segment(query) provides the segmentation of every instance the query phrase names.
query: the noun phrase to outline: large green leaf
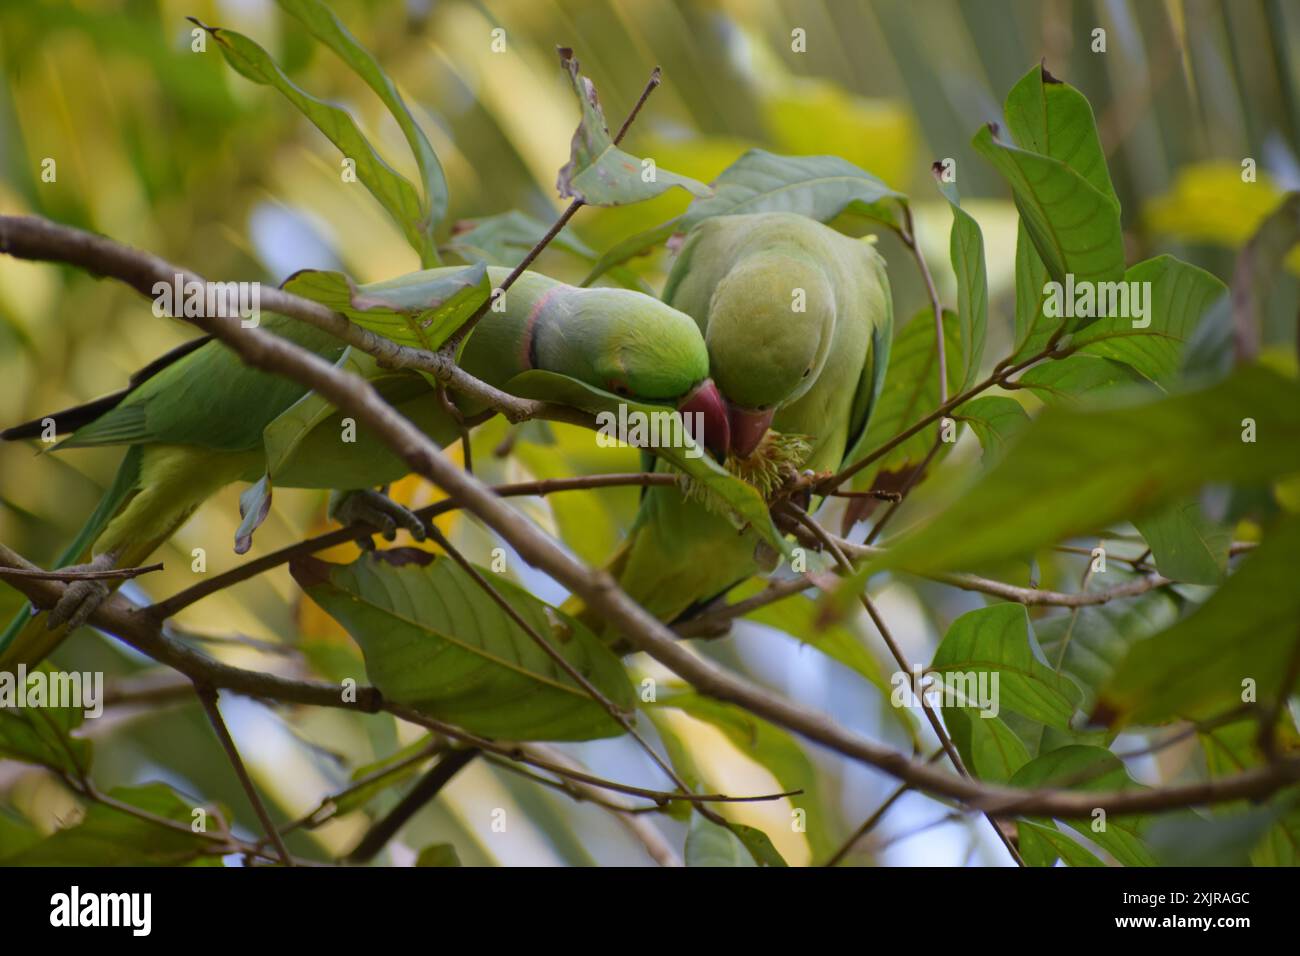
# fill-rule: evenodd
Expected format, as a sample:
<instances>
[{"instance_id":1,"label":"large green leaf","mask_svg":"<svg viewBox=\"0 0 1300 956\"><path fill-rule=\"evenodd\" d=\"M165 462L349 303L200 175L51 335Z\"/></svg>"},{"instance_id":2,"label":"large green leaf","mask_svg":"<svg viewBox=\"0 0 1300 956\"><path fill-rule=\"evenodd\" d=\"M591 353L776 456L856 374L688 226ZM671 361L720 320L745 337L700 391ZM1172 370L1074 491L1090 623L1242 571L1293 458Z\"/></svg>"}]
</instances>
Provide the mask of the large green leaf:
<instances>
[{"instance_id":1,"label":"large green leaf","mask_svg":"<svg viewBox=\"0 0 1300 956\"><path fill-rule=\"evenodd\" d=\"M220 865L221 845L189 830L192 824L194 805L161 782L111 790L109 796L142 812L183 825L183 829L173 828L101 803L90 803L83 820L72 826L55 832L47 838L4 860L9 866L171 866L191 864Z\"/></svg>"},{"instance_id":2,"label":"large green leaf","mask_svg":"<svg viewBox=\"0 0 1300 956\"><path fill-rule=\"evenodd\" d=\"M983 353L988 321L988 287L983 238L979 225L961 206L956 186L938 179L939 189L949 203L953 214L953 222L950 235L950 259L957 281L962 352L958 355L947 353L946 360L950 363L961 360L960 391L968 388L975 380Z\"/></svg>"},{"instance_id":3,"label":"large green leaf","mask_svg":"<svg viewBox=\"0 0 1300 956\"><path fill-rule=\"evenodd\" d=\"M436 262L433 238L433 223L414 185L390 167L364 136L351 116L347 112L308 93L296 85L258 44L241 34L227 29L209 27L194 20L211 35L229 64L244 77L256 83L276 88L354 163L357 177L380 203L402 230L411 246L420 254L422 263Z\"/></svg>"},{"instance_id":4,"label":"large green leaf","mask_svg":"<svg viewBox=\"0 0 1300 956\"><path fill-rule=\"evenodd\" d=\"M736 706L687 691L670 689L659 694L654 706L675 708L718 729L746 755L769 770L784 790L802 790L803 794L789 798L794 808L804 810L809 844L816 859L828 854L834 849L827 826L827 808L820 791L816 768L799 743L792 735Z\"/></svg>"},{"instance_id":5,"label":"large green leaf","mask_svg":"<svg viewBox=\"0 0 1300 956\"><path fill-rule=\"evenodd\" d=\"M318 0L278 0L280 6L303 23L314 36L330 48L367 83L383 102L403 133L419 167L424 190L424 220L420 225L420 232L430 240L426 248L432 248L431 237L446 214L448 202L448 189L444 173L435 152L392 81L375 60L326 5ZM436 265L436 261L423 261L425 265Z\"/></svg>"},{"instance_id":6,"label":"large green leaf","mask_svg":"<svg viewBox=\"0 0 1300 956\"><path fill-rule=\"evenodd\" d=\"M738 527L750 526L783 554L790 554L790 545L772 523L767 503L753 486L729 473L686 435L684 441L681 448L666 444L654 447L652 451L693 480L709 506L721 511ZM568 376L543 370L530 370L512 378L504 387L511 393L523 397L563 403L596 414L606 412L617 416L620 406L625 407L627 416L675 414L669 407L630 402L626 398L594 387Z\"/></svg>"},{"instance_id":7,"label":"large green leaf","mask_svg":"<svg viewBox=\"0 0 1300 956\"><path fill-rule=\"evenodd\" d=\"M624 151L615 145L608 129L595 87L580 71L578 62L570 50L561 48L560 56L582 106L582 119L572 138L570 159L560 171L556 185L561 196L579 199L590 205L612 206L638 202L652 198L675 186L682 188L697 196L708 196L712 191L702 183L657 167Z\"/></svg>"},{"instance_id":8,"label":"large green leaf","mask_svg":"<svg viewBox=\"0 0 1300 956\"><path fill-rule=\"evenodd\" d=\"M1127 365L1087 353L1077 353L1057 360L1042 362L1022 372L1017 381L1023 387L1029 388L1046 404L1076 404L1082 400L1095 398L1103 391L1118 386L1130 386L1142 383L1143 379Z\"/></svg>"},{"instance_id":9,"label":"large green leaf","mask_svg":"<svg viewBox=\"0 0 1300 956\"><path fill-rule=\"evenodd\" d=\"M864 569L864 575L885 567L904 568L922 573L953 570L1022 556L1061 540L1152 511L1161 503L1211 481L1259 482L1300 471L1300 384L1260 367L1249 367L1211 388L1137 405L1088 410L1049 408L1025 429L1011 452L935 520L903 538ZM1243 442L1243 420L1255 423L1255 442Z\"/></svg>"},{"instance_id":10,"label":"large green leaf","mask_svg":"<svg viewBox=\"0 0 1300 956\"><path fill-rule=\"evenodd\" d=\"M1044 660L1031 634L1026 609L1020 604L1002 603L968 612L955 620L936 651L930 668L955 695L970 696L973 676L989 675L979 682L979 691L988 693L992 700L977 702L986 708L1004 709L1057 728L1068 729L1079 698L1078 689L1066 678L1056 673ZM992 720L976 716L973 720Z\"/></svg>"},{"instance_id":11,"label":"large green leaf","mask_svg":"<svg viewBox=\"0 0 1300 956\"><path fill-rule=\"evenodd\" d=\"M307 557L290 564L295 579L313 600L347 629L363 650L369 679L385 697L483 735L522 740L582 740L621 734L622 727L453 561L411 548L365 555L346 567ZM562 657L620 709L630 709L634 693L620 663L584 625L539 601L523 589L489 572L482 572L490 584Z\"/></svg>"},{"instance_id":12,"label":"large green leaf","mask_svg":"<svg viewBox=\"0 0 1300 956\"><path fill-rule=\"evenodd\" d=\"M1136 264L1126 271L1124 281L1130 289L1148 289L1146 326L1134 327L1136 318L1128 314L1100 318L1075 336L1071 344L1081 347L1081 351L1122 362L1156 384L1167 387L1176 377L1185 344L1211 307L1227 291L1222 282L1210 273L1170 256L1161 256Z\"/></svg>"},{"instance_id":13,"label":"large green leaf","mask_svg":"<svg viewBox=\"0 0 1300 956\"><path fill-rule=\"evenodd\" d=\"M1041 756L1022 767L1009 782L1009 786L1029 789L1054 788L1104 791L1121 790L1138 788L1116 755L1099 747L1072 745L1055 750ZM1064 821L1071 827L1108 852L1125 866L1151 866L1156 862L1143 840L1143 832L1148 822L1146 817L1109 815L1103 818ZM1030 820L1042 826L1051 826L1050 821Z\"/></svg>"},{"instance_id":14,"label":"large green leaf","mask_svg":"<svg viewBox=\"0 0 1300 956\"><path fill-rule=\"evenodd\" d=\"M906 197L858 167L835 155L786 156L752 148L725 169L713 184L714 195L693 201L683 216L626 238L605 253L582 283L586 286L610 269L661 244L676 233L686 233L697 224L713 216L784 212L794 212L826 223L847 212L899 229L902 223L901 212L907 203Z\"/></svg>"},{"instance_id":15,"label":"large green leaf","mask_svg":"<svg viewBox=\"0 0 1300 956\"><path fill-rule=\"evenodd\" d=\"M1073 87L1053 77L1042 65L1032 68L1009 92L1004 105L1004 117L1015 142L1022 148L1059 160L1077 173L1099 192L1119 204L1112 184L1091 107L1086 97Z\"/></svg>"},{"instance_id":16,"label":"large green leaf","mask_svg":"<svg viewBox=\"0 0 1300 956\"><path fill-rule=\"evenodd\" d=\"M965 765L977 779L1003 784L1031 759L1024 741L999 717L982 716L977 709L968 707L944 707L942 712L944 724Z\"/></svg>"},{"instance_id":17,"label":"large green leaf","mask_svg":"<svg viewBox=\"0 0 1300 956\"><path fill-rule=\"evenodd\" d=\"M1208 715L1243 703L1243 681L1254 681L1259 702L1275 701L1297 644L1300 615L1300 588L1296 588L1296 568L1300 566L1300 516L1290 516L1270 531L1262 543L1203 605L1167 630L1135 645L1102 691L1094 716L1108 723L1153 722L1178 717Z\"/></svg>"},{"instance_id":18,"label":"large green leaf","mask_svg":"<svg viewBox=\"0 0 1300 956\"><path fill-rule=\"evenodd\" d=\"M285 290L320 303L345 315L354 322L399 344L434 351L460 327L492 293L485 265L481 262L459 269L444 269L416 272L380 282L357 286L351 278L340 272L307 269L296 272L282 284Z\"/></svg>"},{"instance_id":19,"label":"large green leaf","mask_svg":"<svg viewBox=\"0 0 1300 956\"><path fill-rule=\"evenodd\" d=\"M1144 518L1136 519L1135 525L1150 546L1157 569L1165 576L1186 583L1212 585L1220 583L1226 571L1231 543L1231 530L1206 516L1196 499L1179 499Z\"/></svg>"},{"instance_id":20,"label":"large green leaf","mask_svg":"<svg viewBox=\"0 0 1300 956\"><path fill-rule=\"evenodd\" d=\"M879 221L896 229L900 223L900 211L906 204L906 197L888 187L877 178L837 156L784 156L752 148L720 174L714 185L714 195L694 200L680 221L677 231L685 231L712 216L780 212L793 212L825 223L848 212Z\"/></svg>"},{"instance_id":21,"label":"large green leaf","mask_svg":"<svg viewBox=\"0 0 1300 956\"><path fill-rule=\"evenodd\" d=\"M1179 616L1178 601L1163 591L1153 591L1135 598L1113 600L1107 604L1077 608L1066 613L1035 620L1032 626L1047 660L1056 668L1073 679L1083 692L1082 710L1091 711L1099 688L1108 681L1134 644L1172 625ZM1103 575L1093 575L1089 590L1114 586L1114 571Z\"/></svg>"},{"instance_id":22,"label":"large green leaf","mask_svg":"<svg viewBox=\"0 0 1300 956\"><path fill-rule=\"evenodd\" d=\"M939 377L936 344L936 331L931 310L923 309L902 326L894 339L889 355L889 362L881 392L873 408L866 434L859 446L866 456L931 413L940 403ZM936 422L921 430L855 476L854 487L867 488L878 473L898 471L921 463L939 436L940 424ZM945 311L943 317L945 349L949 356L962 354L960 321L955 314ZM960 386L962 371L955 362L947 365L948 394L955 394ZM939 452L944 453L950 446L945 445Z\"/></svg>"},{"instance_id":23,"label":"large green leaf","mask_svg":"<svg viewBox=\"0 0 1300 956\"><path fill-rule=\"evenodd\" d=\"M964 403L954 410L952 418L969 425L976 435L983 449L985 466L991 465L1000 459L1030 420L1022 405L1014 399L1004 396L981 396Z\"/></svg>"},{"instance_id":24,"label":"large green leaf","mask_svg":"<svg viewBox=\"0 0 1300 956\"><path fill-rule=\"evenodd\" d=\"M1010 185L1026 231L1052 280L1064 284L1068 273L1076 283L1118 281L1124 274L1124 248L1118 205L1062 161L1004 143L986 126L974 137L973 147L994 165ZM1086 323L1086 319L1075 319L1072 328Z\"/></svg>"}]
</instances>

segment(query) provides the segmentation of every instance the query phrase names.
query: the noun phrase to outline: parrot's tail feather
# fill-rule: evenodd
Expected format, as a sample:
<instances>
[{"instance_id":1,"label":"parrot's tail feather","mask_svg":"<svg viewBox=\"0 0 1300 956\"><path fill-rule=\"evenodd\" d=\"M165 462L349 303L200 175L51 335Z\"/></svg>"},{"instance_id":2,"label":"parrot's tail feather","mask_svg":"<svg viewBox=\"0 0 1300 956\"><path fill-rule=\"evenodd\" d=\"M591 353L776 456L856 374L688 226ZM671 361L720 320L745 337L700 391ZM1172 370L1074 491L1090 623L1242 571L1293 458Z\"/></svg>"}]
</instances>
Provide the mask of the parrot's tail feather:
<instances>
[{"instance_id":1,"label":"parrot's tail feather","mask_svg":"<svg viewBox=\"0 0 1300 956\"><path fill-rule=\"evenodd\" d=\"M213 336L205 335L188 341L157 358L137 371L130 377L128 387L83 404L42 416L32 420L0 431L0 440L15 441L40 437L45 431L48 424L52 419L58 434L70 433L94 421L121 403L130 392L165 368L206 344Z\"/></svg>"},{"instance_id":2,"label":"parrot's tail feather","mask_svg":"<svg viewBox=\"0 0 1300 956\"><path fill-rule=\"evenodd\" d=\"M132 447L128 451L112 483L103 496L95 510L74 539L57 558L55 566L61 567L82 562L87 556L95 540L133 492L140 475L142 453L139 447ZM32 667L50 653L67 634L66 628L48 629L44 618L34 617L28 607L22 607L0 635L0 670L11 670L20 662Z\"/></svg>"},{"instance_id":3,"label":"parrot's tail feather","mask_svg":"<svg viewBox=\"0 0 1300 956\"><path fill-rule=\"evenodd\" d=\"M45 415L32 420L0 431L0 440L15 441L41 437L52 421L55 428L55 432L60 435L73 432L93 422L118 405L129 394L129 389L124 389L84 404Z\"/></svg>"},{"instance_id":4,"label":"parrot's tail feather","mask_svg":"<svg viewBox=\"0 0 1300 956\"><path fill-rule=\"evenodd\" d=\"M609 639L614 636L613 630L601 616L587 605L578 595L570 595L560 607L561 611L576 619L595 634ZM630 552L631 537L619 547L604 569L607 573L621 583Z\"/></svg>"}]
</instances>

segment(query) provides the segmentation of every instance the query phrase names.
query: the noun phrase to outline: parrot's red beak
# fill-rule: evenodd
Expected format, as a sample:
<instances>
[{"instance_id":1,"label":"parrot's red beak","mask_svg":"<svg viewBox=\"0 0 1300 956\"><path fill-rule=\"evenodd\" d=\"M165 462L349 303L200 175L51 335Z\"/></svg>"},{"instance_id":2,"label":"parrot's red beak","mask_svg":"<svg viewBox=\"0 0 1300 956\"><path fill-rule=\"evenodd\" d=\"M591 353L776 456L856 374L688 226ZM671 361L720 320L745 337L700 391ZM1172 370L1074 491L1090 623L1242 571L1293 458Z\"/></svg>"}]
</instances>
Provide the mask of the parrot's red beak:
<instances>
[{"instance_id":1,"label":"parrot's red beak","mask_svg":"<svg viewBox=\"0 0 1300 956\"><path fill-rule=\"evenodd\" d=\"M770 426L774 415L774 409L752 410L741 408L727 402L732 453L741 458L746 458L756 450Z\"/></svg>"},{"instance_id":2,"label":"parrot's red beak","mask_svg":"<svg viewBox=\"0 0 1300 956\"><path fill-rule=\"evenodd\" d=\"M705 379L686 396L678 407L688 432L696 442L701 443L720 460L724 460L731 445L730 426L728 408L712 379Z\"/></svg>"}]
</instances>

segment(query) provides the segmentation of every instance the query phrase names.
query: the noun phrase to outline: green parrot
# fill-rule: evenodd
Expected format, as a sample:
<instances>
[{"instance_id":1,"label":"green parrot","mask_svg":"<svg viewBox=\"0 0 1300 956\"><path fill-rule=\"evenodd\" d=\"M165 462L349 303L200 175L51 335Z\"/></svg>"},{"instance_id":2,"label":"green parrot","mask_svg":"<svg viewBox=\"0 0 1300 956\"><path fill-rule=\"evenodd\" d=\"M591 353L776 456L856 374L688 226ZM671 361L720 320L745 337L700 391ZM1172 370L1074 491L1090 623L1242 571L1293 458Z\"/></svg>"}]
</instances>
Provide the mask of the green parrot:
<instances>
[{"instance_id":1,"label":"green parrot","mask_svg":"<svg viewBox=\"0 0 1300 956\"><path fill-rule=\"evenodd\" d=\"M101 569L139 565L177 530L204 500L233 481L256 482L261 494L240 499L248 509L235 550L247 550L252 530L270 507L270 486L336 489L330 513L344 523L363 519L392 536L399 524L422 536L423 528L411 513L372 489L406 475L408 467L373 435L357 426L352 441L343 441L344 417L295 382L247 367L233 352L209 338L199 338L167 354L133 376L126 390L1 432L4 441L38 437L52 418L59 434L73 432L57 448L120 445L129 447L112 486L58 563ZM572 287L535 273L524 273L507 292L503 311L489 310L463 344L458 362L470 373L500 388L516 375L535 368L560 373L640 401L676 404L707 413L716 428L726 415L708 375L708 358L701 332L690 318L648 295L621 289ZM456 440L460 432L424 376L407 370L384 370L371 358L308 324L270 315L262 327L367 378L387 400L441 446ZM94 579L71 583L45 619L23 610L0 637L0 669L39 662L106 599L114 586ZM375 293L454 271L442 268L362 288ZM269 435L282 435L291 432L271 463ZM487 275L494 288L503 282L508 270L492 268ZM464 398L456 398L462 415L483 411Z\"/></svg>"},{"instance_id":2,"label":"green parrot","mask_svg":"<svg viewBox=\"0 0 1300 956\"><path fill-rule=\"evenodd\" d=\"M718 458L751 456L769 431L806 436L811 448L801 467L815 471L836 470L856 454L883 381L893 329L892 303L884 261L869 242L849 238L812 219L786 212L708 218L687 235L665 286L664 301L694 318L707 342L711 376L725 404L727 415L706 417L704 443ZM723 517L667 486L647 488L634 531L610 567L624 588L658 618L671 622L759 571L754 533L740 533Z\"/></svg>"}]
</instances>

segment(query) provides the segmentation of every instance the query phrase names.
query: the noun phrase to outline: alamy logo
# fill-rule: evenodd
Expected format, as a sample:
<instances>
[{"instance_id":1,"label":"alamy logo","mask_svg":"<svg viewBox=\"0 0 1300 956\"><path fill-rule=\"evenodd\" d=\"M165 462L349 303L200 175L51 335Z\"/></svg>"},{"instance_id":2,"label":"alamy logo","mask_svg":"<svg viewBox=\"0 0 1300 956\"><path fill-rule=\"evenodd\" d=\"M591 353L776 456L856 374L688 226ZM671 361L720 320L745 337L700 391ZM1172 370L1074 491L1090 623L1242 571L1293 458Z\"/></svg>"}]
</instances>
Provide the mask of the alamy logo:
<instances>
[{"instance_id":1,"label":"alamy logo","mask_svg":"<svg viewBox=\"0 0 1300 956\"><path fill-rule=\"evenodd\" d=\"M923 701L932 708L945 707L976 708L982 718L996 718L1000 710L999 696L1000 674L996 671L946 671L939 673L928 672L920 664L913 664L911 675L902 671L895 672L891 679L891 703L896 707L921 707Z\"/></svg>"},{"instance_id":2,"label":"alamy logo","mask_svg":"<svg viewBox=\"0 0 1300 956\"><path fill-rule=\"evenodd\" d=\"M619 403L617 415L611 411L602 411L596 415L598 447L613 447L622 442L632 446L645 448L686 447L685 457L694 459L703 456L704 415L700 412L681 413L669 410L646 413Z\"/></svg>"},{"instance_id":3,"label":"alamy logo","mask_svg":"<svg viewBox=\"0 0 1300 956\"><path fill-rule=\"evenodd\" d=\"M1049 318L1130 318L1133 328L1147 328L1151 322L1151 282L1094 282L1087 280L1076 281L1072 273L1067 273L1065 284L1049 280L1044 286L1043 315Z\"/></svg>"},{"instance_id":4,"label":"alamy logo","mask_svg":"<svg viewBox=\"0 0 1300 956\"><path fill-rule=\"evenodd\" d=\"M0 671L0 708L81 708L86 718L98 718L103 712L103 672L67 672L38 669L29 673L25 664L19 664L16 672Z\"/></svg>"},{"instance_id":5,"label":"alamy logo","mask_svg":"<svg viewBox=\"0 0 1300 956\"><path fill-rule=\"evenodd\" d=\"M203 282L187 279L178 272L171 283L160 281L155 283L151 290L154 298L153 313L158 317L239 317L243 328L256 328L260 322L260 282Z\"/></svg>"},{"instance_id":6,"label":"alamy logo","mask_svg":"<svg viewBox=\"0 0 1300 956\"><path fill-rule=\"evenodd\" d=\"M73 885L68 893L56 893L51 898L50 925L56 927L131 927L134 936L148 936L151 931L151 893L81 893L78 886Z\"/></svg>"}]
</instances>

